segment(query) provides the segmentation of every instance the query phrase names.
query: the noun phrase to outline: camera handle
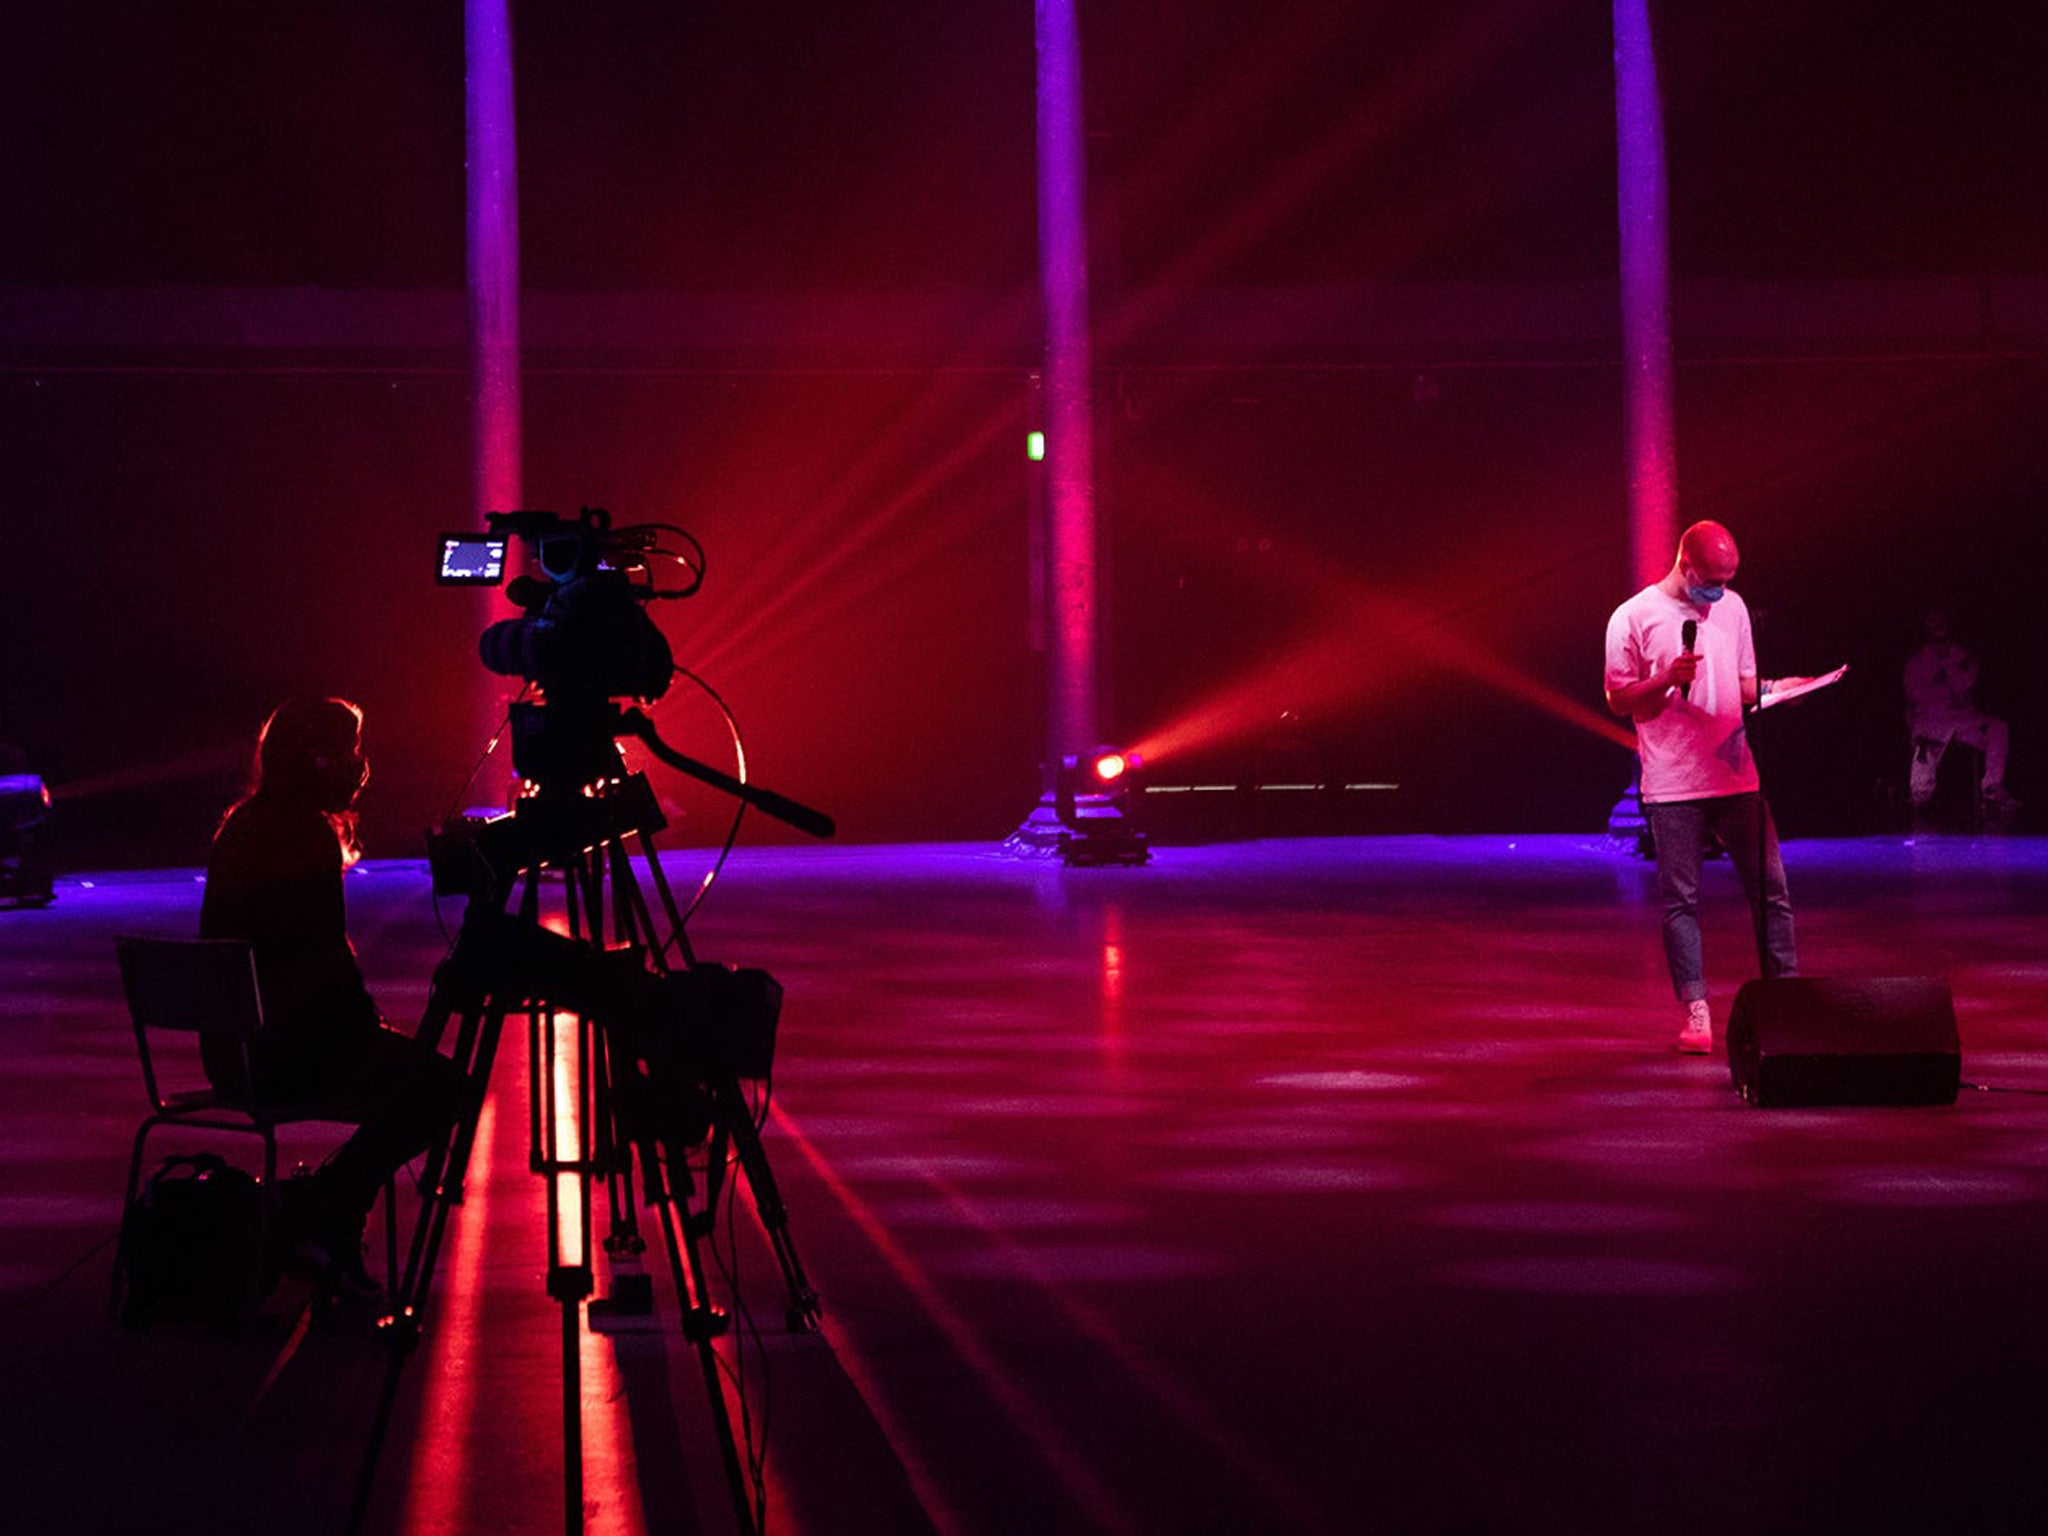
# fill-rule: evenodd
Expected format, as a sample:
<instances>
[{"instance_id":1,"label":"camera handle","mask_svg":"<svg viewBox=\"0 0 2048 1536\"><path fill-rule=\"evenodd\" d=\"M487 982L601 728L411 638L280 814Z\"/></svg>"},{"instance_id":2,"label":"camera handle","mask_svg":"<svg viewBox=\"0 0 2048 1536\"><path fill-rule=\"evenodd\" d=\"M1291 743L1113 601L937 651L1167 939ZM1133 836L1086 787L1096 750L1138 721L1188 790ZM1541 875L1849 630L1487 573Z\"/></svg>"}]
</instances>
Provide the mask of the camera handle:
<instances>
[{"instance_id":1,"label":"camera handle","mask_svg":"<svg viewBox=\"0 0 2048 1536\"><path fill-rule=\"evenodd\" d=\"M620 712L617 734L633 736L643 742L665 765L720 790L809 835L822 839L834 836L837 828L831 816L780 794L744 782L673 749L660 738L651 719L642 710L635 708Z\"/></svg>"}]
</instances>

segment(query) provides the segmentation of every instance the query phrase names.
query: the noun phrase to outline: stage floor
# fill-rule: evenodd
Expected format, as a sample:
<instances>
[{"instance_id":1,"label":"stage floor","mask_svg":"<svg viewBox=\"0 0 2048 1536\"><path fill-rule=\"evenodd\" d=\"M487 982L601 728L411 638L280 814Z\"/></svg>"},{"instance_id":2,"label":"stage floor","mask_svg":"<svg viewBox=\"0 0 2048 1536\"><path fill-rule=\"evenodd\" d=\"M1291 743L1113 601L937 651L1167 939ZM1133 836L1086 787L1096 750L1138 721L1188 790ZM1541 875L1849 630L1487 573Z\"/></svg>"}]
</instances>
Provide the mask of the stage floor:
<instances>
[{"instance_id":1,"label":"stage floor","mask_svg":"<svg viewBox=\"0 0 2048 1536\"><path fill-rule=\"evenodd\" d=\"M1808 975L1942 975L1953 986L1966 1090L1949 1108L1754 1109L1732 1092L1725 1059L1678 1056L1646 865L1586 837L1311 839L1159 850L1149 868L1076 870L969 846L741 851L689 929L701 958L769 969L787 988L766 1147L825 1320L818 1334L786 1334L782 1281L743 1206L732 1243L759 1335L740 1362L766 1436L770 1530L785 1536L1253 1532L2038 1532L2048 1514L2048 840L1876 839L1787 845ZM235 1338L123 1332L105 1314L119 1193L143 1095L111 953L116 932L192 932L201 888L190 870L63 879L51 908L0 912L1 1507L10 1530L303 1535L342 1531L388 1357L362 1318L301 1331L303 1290L288 1282ZM420 1348L406 1360L366 1530L457 1535L562 1531L561 1315L546 1296L542 1181L528 1171L523 1046L508 1029L465 1205L453 1215ZM733 1530L700 1378L661 1265L654 1317L614 1335L579 1332L589 1532ZM419 864L374 863L348 882L357 947L387 1015L416 1021L460 908L435 910ZM1707 943L1719 1024L1754 959L1730 869L1710 868ZM667 855L678 888L695 887L705 855Z\"/></svg>"}]
</instances>

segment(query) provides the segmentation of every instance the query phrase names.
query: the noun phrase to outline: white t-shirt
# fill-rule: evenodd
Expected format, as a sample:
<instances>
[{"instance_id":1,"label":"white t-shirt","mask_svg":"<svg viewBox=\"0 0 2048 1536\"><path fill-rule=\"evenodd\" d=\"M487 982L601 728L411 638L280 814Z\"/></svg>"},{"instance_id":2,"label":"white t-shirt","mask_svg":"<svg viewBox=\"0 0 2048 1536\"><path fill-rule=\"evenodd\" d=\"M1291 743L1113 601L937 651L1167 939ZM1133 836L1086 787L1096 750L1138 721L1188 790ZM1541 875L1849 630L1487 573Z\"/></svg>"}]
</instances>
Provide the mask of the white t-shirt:
<instances>
[{"instance_id":1,"label":"white t-shirt","mask_svg":"<svg viewBox=\"0 0 2048 1536\"><path fill-rule=\"evenodd\" d=\"M1605 677L1610 690L1634 684L1663 667L1684 651L1683 625L1687 619L1697 622L1693 648L1702 659L1686 698L1674 689L1634 718L1641 767L1640 796L1645 803L1693 800L1755 791L1760 785L1743 724L1743 683L1757 675L1750 618L1742 597L1730 589L1718 603L1704 607L1670 596L1653 584L1615 609L1607 627Z\"/></svg>"}]
</instances>

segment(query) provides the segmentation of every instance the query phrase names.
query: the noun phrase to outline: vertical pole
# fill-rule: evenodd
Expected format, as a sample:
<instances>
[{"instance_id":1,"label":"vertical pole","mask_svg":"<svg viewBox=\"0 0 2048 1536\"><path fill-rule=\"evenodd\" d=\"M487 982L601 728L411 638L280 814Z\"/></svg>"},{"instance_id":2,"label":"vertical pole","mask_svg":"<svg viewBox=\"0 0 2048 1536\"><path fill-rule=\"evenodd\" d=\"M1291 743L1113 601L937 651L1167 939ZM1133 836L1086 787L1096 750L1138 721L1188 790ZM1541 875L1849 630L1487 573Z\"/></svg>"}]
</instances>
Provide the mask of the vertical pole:
<instances>
[{"instance_id":1,"label":"vertical pole","mask_svg":"<svg viewBox=\"0 0 2048 1536\"><path fill-rule=\"evenodd\" d=\"M1076 0L1036 0L1037 104L1040 264L1045 333L1044 395L1048 657L1048 755L1052 762L1090 748L1098 731L1096 660L1098 604L1084 146L1084 126Z\"/></svg>"},{"instance_id":2,"label":"vertical pole","mask_svg":"<svg viewBox=\"0 0 2048 1536\"><path fill-rule=\"evenodd\" d=\"M514 509L521 504L522 455L520 353L520 291L516 157L510 0L465 0L467 195L467 283L472 383L473 526L481 529L486 511ZM496 728L502 713L499 687L482 671L473 712L478 750ZM491 777L477 789L501 802L510 794L510 768L485 769ZM478 630L503 614L493 594L486 592L477 604Z\"/></svg>"},{"instance_id":3,"label":"vertical pole","mask_svg":"<svg viewBox=\"0 0 2048 1536\"><path fill-rule=\"evenodd\" d=\"M1629 501L1631 573L1635 586L1647 585L1666 573L1677 538L1678 526L1666 170L1661 102L1650 13L1651 0L1612 0L1618 159L1619 243Z\"/></svg>"}]
</instances>

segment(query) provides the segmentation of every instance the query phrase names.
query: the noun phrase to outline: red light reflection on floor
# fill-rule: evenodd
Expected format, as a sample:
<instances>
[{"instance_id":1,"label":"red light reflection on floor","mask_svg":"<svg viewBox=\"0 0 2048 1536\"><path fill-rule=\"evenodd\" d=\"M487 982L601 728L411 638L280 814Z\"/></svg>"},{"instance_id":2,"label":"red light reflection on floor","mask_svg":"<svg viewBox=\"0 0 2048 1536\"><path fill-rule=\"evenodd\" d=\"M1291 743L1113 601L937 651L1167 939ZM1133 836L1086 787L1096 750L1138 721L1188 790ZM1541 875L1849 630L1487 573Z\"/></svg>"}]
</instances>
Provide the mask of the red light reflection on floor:
<instances>
[{"instance_id":1,"label":"red light reflection on floor","mask_svg":"<svg viewBox=\"0 0 2048 1536\"><path fill-rule=\"evenodd\" d=\"M465 1185L475 1196L453 1218L452 1251L440 1297L427 1330L425 1415L410 1464L400 1529L409 1536L422 1536L457 1529L466 1497L476 1399L476 1379L463 1367L468 1358L483 1347L480 1324L486 1228L482 1195L490 1186L498 1148L495 1098L487 1098L480 1112Z\"/></svg>"},{"instance_id":2,"label":"red light reflection on floor","mask_svg":"<svg viewBox=\"0 0 2048 1536\"><path fill-rule=\"evenodd\" d=\"M1126 1063L1128 1043L1126 1009L1127 957L1122 935L1123 924L1121 910L1111 906L1105 913L1101 955L1100 1008L1102 1054L1105 1067L1120 1070Z\"/></svg>"},{"instance_id":3,"label":"red light reflection on floor","mask_svg":"<svg viewBox=\"0 0 2048 1536\"><path fill-rule=\"evenodd\" d=\"M1021 1387L878 1216L837 1173L808 1136L781 1106L774 1106L770 1117L803 1155L847 1215L1013 1423L1038 1452L1068 1495L1088 1513L1097 1529L1139 1536L1142 1520L1117 1502L1081 1454ZM883 1429L917 1491L920 1503L941 1533L963 1532L966 1528L922 1464L913 1440L890 1421L889 1390L863 1359L853 1340L832 1326L828 1316L824 1324L835 1355Z\"/></svg>"},{"instance_id":4,"label":"red light reflection on floor","mask_svg":"<svg viewBox=\"0 0 2048 1536\"><path fill-rule=\"evenodd\" d=\"M543 1185L529 1173L525 1149L516 1144L527 1122L522 1114L500 1115L495 1092L483 1104L460 1209L451 1218L447 1250L425 1322L421 1420L410 1463L399 1530L406 1536L437 1536L471 1527L492 1498L493 1466L470 1453L478 1445L498 1445L524 1458L557 1459L561 1433L559 1352L541 1344L533 1361L508 1359L502 1344L492 1349L485 1338L511 1324L540 1341L560 1317L540 1282L541 1254L580 1258L589 1221L577 1176L560 1173L560 1232L544 1234ZM589 1536L641 1536L645 1521L621 1375L610 1340L582 1327L578 1346L585 1523ZM573 1023L566 1019L551 1075L555 1154L573 1159L583 1142L577 1111L578 1060ZM508 1029L499 1082L523 1097L528 1083L523 1033Z\"/></svg>"},{"instance_id":5,"label":"red light reflection on floor","mask_svg":"<svg viewBox=\"0 0 2048 1536\"><path fill-rule=\"evenodd\" d=\"M585 1500L585 1532L590 1536L637 1536L646 1529L626 1412L626 1396L611 1341L583 1325L579 1343L581 1430ZM569 1015L558 1015L553 1027L559 1031L553 1063L553 1127L556 1155L565 1160L581 1159L585 1142L579 1119L578 1085L581 1081L580 1027ZM555 1244L559 1263L590 1264L588 1237L590 1221L586 1187L577 1173L555 1174L561 1223Z\"/></svg>"}]
</instances>

